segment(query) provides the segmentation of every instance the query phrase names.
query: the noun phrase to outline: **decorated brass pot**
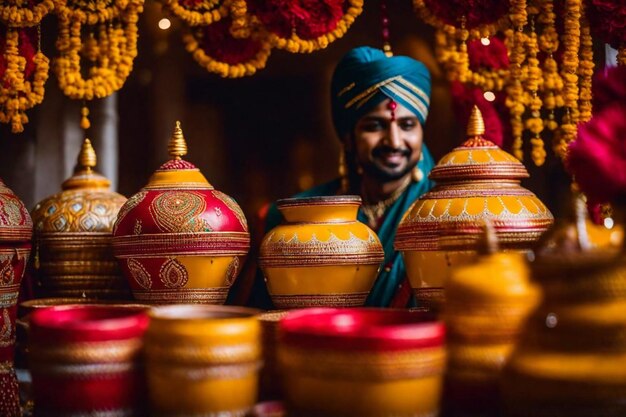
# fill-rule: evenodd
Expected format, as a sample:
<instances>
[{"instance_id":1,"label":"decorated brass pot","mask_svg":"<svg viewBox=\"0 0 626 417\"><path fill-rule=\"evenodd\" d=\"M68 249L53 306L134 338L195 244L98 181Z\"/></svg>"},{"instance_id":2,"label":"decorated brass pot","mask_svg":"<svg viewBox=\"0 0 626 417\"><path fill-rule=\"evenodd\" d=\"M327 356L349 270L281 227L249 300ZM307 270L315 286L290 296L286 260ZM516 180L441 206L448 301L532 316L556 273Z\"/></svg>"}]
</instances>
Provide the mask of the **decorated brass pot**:
<instances>
[{"instance_id":1,"label":"decorated brass pot","mask_svg":"<svg viewBox=\"0 0 626 417\"><path fill-rule=\"evenodd\" d=\"M237 307L189 305L174 305L154 308L150 314L151 320L145 341L146 364L152 417L239 416L246 416L256 402L257 396L258 371L261 363L260 326L255 316L257 310Z\"/></svg>"},{"instance_id":2,"label":"decorated brass pot","mask_svg":"<svg viewBox=\"0 0 626 417\"><path fill-rule=\"evenodd\" d=\"M240 270L249 248L250 241L246 219L240 208L232 198L214 188L194 165L180 158L188 151L178 122L169 147L169 152L173 159L163 165L156 171L142 190L130 198L120 211L114 227L113 250L124 273L129 280L134 296L138 301L157 304L174 303L201 303L222 304L225 300L229 289Z\"/></svg>"},{"instance_id":3,"label":"decorated brass pot","mask_svg":"<svg viewBox=\"0 0 626 417\"><path fill-rule=\"evenodd\" d=\"M439 309L443 301L443 288L451 266L467 263L475 258L477 241L481 235L485 220L491 221L503 250L527 251L553 222L552 215L542 202L530 191L520 186L520 180L529 176L522 163L483 137L485 129L480 111L475 106L468 127L468 140L443 157L428 177L436 181L436 187L416 201L405 214L398 228L394 247L403 253L409 279L419 304Z\"/></svg>"},{"instance_id":4,"label":"decorated brass pot","mask_svg":"<svg viewBox=\"0 0 626 417\"><path fill-rule=\"evenodd\" d=\"M428 314L386 309L320 309L297 310L280 321L279 360L284 379L285 398L288 414L301 417L388 417L422 417L438 415L445 358L443 324L432 319Z\"/></svg>"},{"instance_id":5,"label":"decorated brass pot","mask_svg":"<svg viewBox=\"0 0 626 417\"><path fill-rule=\"evenodd\" d=\"M527 316L537 304L539 292L531 283L525 255L518 252L498 252L492 228L487 227L487 251L473 263L453 268L445 289L446 307L443 312L447 333L448 364L445 379L444 406L451 415L465 415L484 416L497 415L501 407L499 383L502 369L517 341Z\"/></svg>"},{"instance_id":6,"label":"decorated brass pot","mask_svg":"<svg viewBox=\"0 0 626 417\"><path fill-rule=\"evenodd\" d=\"M83 305L49 307L32 312L29 321L29 366L31 371L36 416L119 416L138 417L146 415L145 386L141 364L142 337L148 326L148 319L145 308Z\"/></svg>"},{"instance_id":7,"label":"decorated brass pot","mask_svg":"<svg viewBox=\"0 0 626 417\"><path fill-rule=\"evenodd\" d=\"M617 417L626 415L626 259L625 253L603 247L594 247L586 241L586 234L575 233L582 229L573 224L555 230L545 241L532 264L533 276L543 289L543 300L530 316L517 348L512 354L503 379L503 392L507 414L513 417Z\"/></svg>"},{"instance_id":8,"label":"decorated brass pot","mask_svg":"<svg viewBox=\"0 0 626 417\"><path fill-rule=\"evenodd\" d=\"M259 264L263 271L273 303L277 308L292 308L318 306L362 306L375 280L384 256L383 248L375 232L356 219L361 200L359 196L329 196L324 197L291 198L279 200L277 206L287 221L268 232L260 247Z\"/></svg>"},{"instance_id":9,"label":"decorated brass pot","mask_svg":"<svg viewBox=\"0 0 626 417\"><path fill-rule=\"evenodd\" d=\"M96 154L89 140L85 139L78 157L76 172L62 184L62 191L46 198L36 205L32 213L35 231L34 236L39 266L38 275L41 292L40 296L49 297L101 299L113 298L118 299L131 298L130 289L114 257L111 242L112 236L111 231L119 210L126 201L125 197L110 190L110 180L92 170L96 164Z\"/></svg>"},{"instance_id":10,"label":"decorated brass pot","mask_svg":"<svg viewBox=\"0 0 626 417\"><path fill-rule=\"evenodd\" d=\"M18 394L17 380L13 366L16 335L15 325L18 296L21 282L31 250L32 224L31 218L24 205L14 193L0 180L0 325L0 415L10 417L21 416Z\"/></svg>"}]
</instances>

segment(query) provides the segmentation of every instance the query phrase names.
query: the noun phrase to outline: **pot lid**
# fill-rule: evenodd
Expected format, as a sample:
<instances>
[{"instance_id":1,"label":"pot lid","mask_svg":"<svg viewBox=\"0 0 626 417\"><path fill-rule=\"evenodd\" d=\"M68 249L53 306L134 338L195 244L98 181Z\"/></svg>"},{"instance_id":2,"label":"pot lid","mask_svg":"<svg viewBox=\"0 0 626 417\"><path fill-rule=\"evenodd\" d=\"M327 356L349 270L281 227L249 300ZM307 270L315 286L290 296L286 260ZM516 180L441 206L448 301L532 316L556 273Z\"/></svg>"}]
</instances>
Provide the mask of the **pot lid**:
<instances>
[{"instance_id":1,"label":"pot lid","mask_svg":"<svg viewBox=\"0 0 626 417\"><path fill-rule=\"evenodd\" d=\"M29 214L22 201L15 195L11 189L7 187L0 178L0 242L7 242L30 241L32 234L33 223Z\"/></svg>"},{"instance_id":2,"label":"pot lid","mask_svg":"<svg viewBox=\"0 0 626 417\"><path fill-rule=\"evenodd\" d=\"M485 128L484 121L481 113L477 106L474 106L469 121L467 129L467 139L461 146L457 147L443 157L430 173L429 178L439 182L444 181L490 179L520 179L529 177L527 170L521 162L512 155L504 151L492 142L484 138Z\"/></svg>"},{"instance_id":3,"label":"pot lid","mask_svg":"<svg viewBox=\"0 0 626 417\"><path fill-rule=\"evenodd\" d=\"M110 190L110 180L93 170L97 163L97 157L94 149L89 139L85 139L77 158L77 164L73 175L62 183L62 191L46 198L36 205L32 213L36 233L80 233L84 232L103 233L110 233L114 222L120 209L126 200L124 196Z\"/></svg>"}]
</instances>

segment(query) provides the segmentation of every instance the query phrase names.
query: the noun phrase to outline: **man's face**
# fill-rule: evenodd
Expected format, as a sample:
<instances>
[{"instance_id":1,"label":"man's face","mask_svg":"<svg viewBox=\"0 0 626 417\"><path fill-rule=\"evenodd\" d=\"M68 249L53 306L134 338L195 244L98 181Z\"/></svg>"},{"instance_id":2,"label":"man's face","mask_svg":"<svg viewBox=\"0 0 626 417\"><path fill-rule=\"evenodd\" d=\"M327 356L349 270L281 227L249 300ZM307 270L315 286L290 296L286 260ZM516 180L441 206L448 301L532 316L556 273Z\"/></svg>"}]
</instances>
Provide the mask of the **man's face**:
<instances>
[{"instance_id":1,"label":"man's face","mask_svg":"<svg viewBox=\"0 0 626 417\"><path fill-rule=\"evenodd\" d=\"M420 158L423 136L423 130L418 118L409 110L398 103L395 112L395 120L391 122L391 112L388 107L389 99L382 102L370 112L363 116L356 124L354 131L354 150L359 164L365 173L384 182L400 179L412 170Z\"/></svg>"}]
</instances>

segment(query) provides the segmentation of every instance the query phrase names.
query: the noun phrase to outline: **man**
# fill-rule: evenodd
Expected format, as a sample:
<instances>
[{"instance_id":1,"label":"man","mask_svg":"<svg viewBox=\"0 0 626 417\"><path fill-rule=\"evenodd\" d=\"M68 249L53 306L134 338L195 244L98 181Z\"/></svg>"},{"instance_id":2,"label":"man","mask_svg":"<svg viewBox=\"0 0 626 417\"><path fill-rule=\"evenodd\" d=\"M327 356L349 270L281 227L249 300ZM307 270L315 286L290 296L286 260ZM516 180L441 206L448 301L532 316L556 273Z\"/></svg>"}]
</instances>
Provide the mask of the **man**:
<instances>
[{"instance_id":1,"label":"man","mask_svg":"<svg viewBox=\"0 0 626 417\"><path fill-rule=\"evenodd\" d=\"M410 293L404 264L400 253L394 251L393 245L397 228L402 216L416 199L432 188L432 182L426 177L435 164L423 140L423 128L428 112L431 86L429 72L421 62L405 56L387 57L383 51L368 47L359 47L348 52L339 63L333 75L331 89L333 122L344 149L339 168L340 178L298 194L299 197L345 194L359 194L364 202L357 217L377 232L385 251L384 263L365 305L406 307ZM283 220L274 204L268 211L265 230L269 231ZM262 305L267 291L261 282L254 290L255 304Z\"/></svg>"}]
</instances>

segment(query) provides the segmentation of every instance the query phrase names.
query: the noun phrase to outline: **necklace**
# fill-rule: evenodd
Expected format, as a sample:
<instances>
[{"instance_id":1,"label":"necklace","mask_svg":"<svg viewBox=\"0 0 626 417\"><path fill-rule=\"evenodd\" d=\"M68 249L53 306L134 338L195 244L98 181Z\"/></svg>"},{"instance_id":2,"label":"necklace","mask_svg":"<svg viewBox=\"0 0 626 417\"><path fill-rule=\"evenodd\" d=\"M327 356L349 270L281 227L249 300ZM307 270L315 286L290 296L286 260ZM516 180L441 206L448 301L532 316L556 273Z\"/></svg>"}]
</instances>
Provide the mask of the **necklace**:
<instances>
[{"instance_id":1,"label":"necklace","mask_svg":"<svg viewBox=\"0 0 626 417\"><path fill-rule=\"evenodd\" d=\"M366 193L362 191L364 203L362 204L361 208L368 221L368 225L375 230L378 228L378 221L384 214L389 207L398 200L398 199L407 188L411 181L411 177L409 175L406 180L397 189L393 191L391 195L385 199L372 204L368 203L365 197Z\"/></svg>"}]
</instances>

